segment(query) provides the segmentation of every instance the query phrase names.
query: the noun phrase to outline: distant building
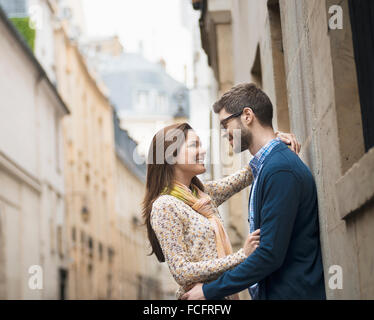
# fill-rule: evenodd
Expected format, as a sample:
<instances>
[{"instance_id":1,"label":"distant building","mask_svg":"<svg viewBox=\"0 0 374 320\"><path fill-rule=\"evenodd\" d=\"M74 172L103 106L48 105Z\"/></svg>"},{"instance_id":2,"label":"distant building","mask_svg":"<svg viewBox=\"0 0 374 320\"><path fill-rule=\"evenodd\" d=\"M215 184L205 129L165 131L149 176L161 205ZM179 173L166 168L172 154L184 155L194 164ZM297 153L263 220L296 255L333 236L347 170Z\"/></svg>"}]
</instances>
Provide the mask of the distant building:
<instances>
[{"instance_id":1,"label":"distant building","mask_svg":"<svg viewBox=\"0 0 374 320\"><path fill-rule=\"evenodd\" d=\"M28 1L26 0L0 0L0 5L9 18L17 17L21 18L22 17L27 17L29 14L28 5Z\"/></svg>"},{"instance_id":2,"label":"distant building","mask_svg":"<svg viewBox=\"0 0 374 320\"><path fill-rule=\"evenodd\" d=\"M103 37L91 38L88 40L82 40L82 45L85 50L85 52L90 59L95 59L103 54L114 56L119 56L123 53L124 49L117 35L112 37Z\"/></svg>"},{"instance_id":3,"label":"distant building","mask_svg":"<svg viewBox=\"0 0 374 320\"><path fill-rule=\"evenodd\" d=\"M59 10L58 17L63 22L67 32L70 38L74 40L80 40L84 35L86 31L84 12L83 7L82 0L52 0L58 3ZM50 2L50 0L47 1Z\"/></svg>"},{"instance_id":4,"label":"distant building","mask_svg":"<svg viewBox=\"0 0 374 320\"><path fill-rule=\"evenodd\" d=\"M15 0L17 1L9 0L0 0L0 5L11 19L18 19L23 18L28 19L23 23L27 23L27 27L32 28L35 34L34 45L34 53L36 57L46 71L51 81L55 84L56 80L55 71L54 30L57 19L57 13L58 9L57 4L57 0Z\"/></svg>"},{"instance_id":5,"label":"distant building","mask_svg":"<svg viewBox=\"0 0 374 320\"><path fill-rule=\"evenodd\" d=\"M164 61L153 63L146 60L140 53L122 53L113 55L112 49L114 45L109 46L107 38L100 41L94 40L83 45L84 51L90 59L92 65L100 75L109 91L109 96L118 113L121 127L127 130L131 136L139 143L138 151L143 157L148 151L149 145L154 134L164 126L177 122L187 121L189 117L189 92L185 85L175 80L166 73L164 67ZM113 43L118 42L118 38L113 37ZM111 48L108 52L105 48Z\"/></svg>"},{"instance_id":6,"label":"distant building","mask_svg":"<svg viewBox=\"0 0 374 320\"><path fill-rule=\"evenodd\" d=\"M163 288L163 282L158 280L164 268L152 258L147 257L147 242L141 222L141 204L144 194L145 164L137 164L134 157L137 144L125 131L121 130L114 110L104 88L100 84L100 79L88 66L81 52L77 41L71 41L65 24L61 24L56 30L55 36L57 57L58 61L56 71L58 87L73 113L64 120L66 177L68 217L67 222L70 263L68 273L68 299L162 299L171 294Z\"/></svg>"},{"instance_id":7,"label":"distant building","mask_svg":"<svg viewBox=\"0 0 374 320\"><path fill-rule=\"evenodd\" d=\"M2 76L0 78L0 201L0 299L54 299L63 298L67 283L65 278L68 262L65 233L65 202L62 126L62 119L69 111L46 72L37 60L23 38L0 8L0 68ZM29 285L29 279L35 272L39 274L43 290L34 290ZM25 9L21 7L13 7L18 13ZM29 269L34 265L38 269ZM21 3L14 0L14 5Z\"/></svg>"},{"instance_id":8,"label":"distant building","mask_svg":"<svg viewBox=\"0 0 374 320\"><path fill-rule=\"evenodd\" d=\"M89 71L83 57L80 53L75 42L70 40L65 25L61 24L55 29L56 56L57 60L56 71L58 89L71 110L71 116L64 118L64 126L65 166L66 172L65 177L66 193L68 242L70 262L68 272L68 299L112 299L118 297L118 292L116 266L119 260L119 247L115 207L115 152L112 108L105 94L100 90L95 79Z\"/></svg>"}]
</instances>

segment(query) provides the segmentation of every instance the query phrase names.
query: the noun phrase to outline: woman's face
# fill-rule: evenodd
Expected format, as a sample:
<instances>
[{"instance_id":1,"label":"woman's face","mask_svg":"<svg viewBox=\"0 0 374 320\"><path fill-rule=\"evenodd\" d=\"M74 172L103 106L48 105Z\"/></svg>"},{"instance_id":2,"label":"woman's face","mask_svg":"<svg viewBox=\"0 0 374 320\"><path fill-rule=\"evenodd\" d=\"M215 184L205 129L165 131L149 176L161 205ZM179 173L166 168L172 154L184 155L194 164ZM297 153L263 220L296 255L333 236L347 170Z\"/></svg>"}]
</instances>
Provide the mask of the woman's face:
<instances>
[{"instance_id":1,"label":"woman's face","mask_svg":"<svg viewBox=\"0 0 374 320\"><path fill-rule=\"evenodd\" d=\"M193 130L189 130L187 135L186 140L180 149L176 158L176 162L175 166L176 166L183 172L189 175L194 176L204 173L206 169L204 165L204 161L206 153L206 150L201 146L201 142L199 138Z\"/></svg>"}]
</instances>

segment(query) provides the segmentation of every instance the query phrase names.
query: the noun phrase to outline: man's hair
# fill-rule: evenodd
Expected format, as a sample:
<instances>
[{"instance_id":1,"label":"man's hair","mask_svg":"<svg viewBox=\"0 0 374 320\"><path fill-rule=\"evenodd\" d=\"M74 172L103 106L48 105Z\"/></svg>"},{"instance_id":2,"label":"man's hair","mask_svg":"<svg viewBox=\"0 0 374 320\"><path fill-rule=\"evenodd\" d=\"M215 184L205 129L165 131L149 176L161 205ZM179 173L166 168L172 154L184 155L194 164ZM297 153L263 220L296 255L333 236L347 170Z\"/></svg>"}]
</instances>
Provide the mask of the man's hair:
<instances>
[{"instance_id":1,"label":"man's hair","mask_svg":"<svg viewBox=\"0 0 374 320\"><path fill-rule=\"evenodd\" d=\"M246 107L250 107L253 111L256 117L263 126L268 126L272 127L273 109L272 103L267 95L259 88L255 84L251 83L243 83L237 85L233 87L220 98L213 106L214 112L218 113L224 108L227 113L233 114L237 113L241 111Z\"/></svg>"}]
</instances>

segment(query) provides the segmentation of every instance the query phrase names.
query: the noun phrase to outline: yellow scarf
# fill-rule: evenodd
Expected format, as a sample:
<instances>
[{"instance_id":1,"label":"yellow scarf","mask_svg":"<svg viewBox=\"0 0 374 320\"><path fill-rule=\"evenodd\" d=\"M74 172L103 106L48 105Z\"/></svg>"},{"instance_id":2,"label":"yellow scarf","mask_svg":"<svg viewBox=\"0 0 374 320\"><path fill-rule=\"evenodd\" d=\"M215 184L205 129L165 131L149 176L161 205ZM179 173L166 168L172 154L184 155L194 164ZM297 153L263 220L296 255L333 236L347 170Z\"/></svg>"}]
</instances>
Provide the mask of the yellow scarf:
<instances>
[{"instance_id":1,"label":"yellow scarf","mask_svg":"<svg viewBox=\"0 0 374 320\"><path fill-rule=\"evenodd\" d=\"M201 214L209 220L213 227L215 233L216 245L218 256L220 258L224 257L232 253L232 249L230 241L224 228L220 220L214 213L212 201L209 195L205 193L196 186L192 184L192 191L181 183L175 181L170 191L168 193L166 188L164 189L163 194L168 194L173 196L181 200L191 207L194 210Z\"/></svg>"},{"instance_id":2,"label":"yellow scarf","mask_svg":"<svg viewBox=\"0 0 374 320\"><path fill-rule=\"evenodd\" d=\"M210 196L202 191L195 185L191 183L192 191L187 187L183 184L176 181L175 180L172 187L168 192L168 188L165 188L162 193L171 195L181 200L191 207L194 210L201 214L209 220L213 227L215 234L216 246L218 257L222 258L228 255L232 254L232 249L230 241L226 232L220 220L214 213L212 201ZM235 300L239 300L239 294L234 294L229 297ZM186 288L185 287L186 291L190 290L192 287Z\"/></svg>"}]
</instances>

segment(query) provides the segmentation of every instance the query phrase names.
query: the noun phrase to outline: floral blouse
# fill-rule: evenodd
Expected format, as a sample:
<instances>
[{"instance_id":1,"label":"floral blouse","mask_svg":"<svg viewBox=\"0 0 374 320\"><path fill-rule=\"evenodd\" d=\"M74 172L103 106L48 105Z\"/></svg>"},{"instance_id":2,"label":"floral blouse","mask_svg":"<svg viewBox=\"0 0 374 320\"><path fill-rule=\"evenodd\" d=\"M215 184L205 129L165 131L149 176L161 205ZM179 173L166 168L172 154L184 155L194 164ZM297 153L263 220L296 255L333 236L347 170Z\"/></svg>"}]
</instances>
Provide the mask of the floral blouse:
<instances>
[{"instance_id":1,"label":"floral blouse","mask_svg":"<svg viewBox=\"0 0 374 320\"><path fill-rule=\"evenodd\" d=\"M191 285L200 282L207 282L212 281L220 276L224 272L234 267L242 262L247 258L243 248L234 253L223 258L219 258L216 249L215 236L213 228L209 220L194 210L182 201L170 195L162 195L157 198L153 204L151 215L151 224L155 232L158 239L171 273L176 281L180 286L176 294L178 300L182 296ZM217 207L236 193L240 191L253 182L253 176L250 168L247 166L240 170L218 181L212 181L204 184L205 192L210 195L215 205L214 210L216 215L222 220Z\"/></svg>"}]
</instances>

